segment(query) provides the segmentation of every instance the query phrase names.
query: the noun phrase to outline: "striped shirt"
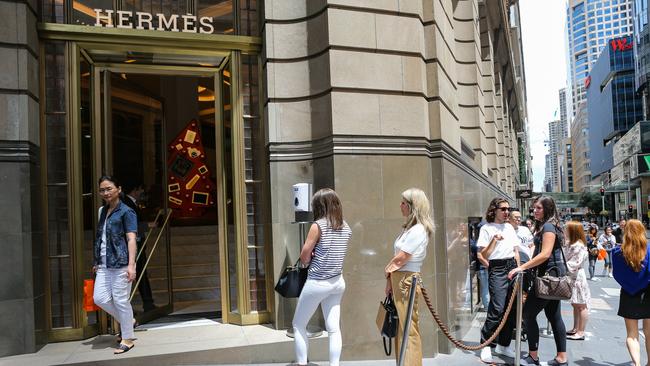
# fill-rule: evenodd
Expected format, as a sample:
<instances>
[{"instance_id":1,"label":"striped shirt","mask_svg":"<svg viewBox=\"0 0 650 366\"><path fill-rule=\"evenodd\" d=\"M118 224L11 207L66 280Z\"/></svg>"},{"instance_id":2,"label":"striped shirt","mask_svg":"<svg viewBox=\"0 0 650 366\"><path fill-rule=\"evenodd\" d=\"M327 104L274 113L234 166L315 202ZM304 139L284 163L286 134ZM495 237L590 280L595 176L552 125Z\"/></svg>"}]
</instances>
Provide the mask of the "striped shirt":
<instances>
[{"instance_id":1,"label":"striped shirt","mask_svg":"<svg viewBox=\"0 0 650 366\"><path fill-rule=\"evenodd\" d=\"M347 223L343 221L343 226L340 230L335 230L331 227L326 219L320 219L315 222L320 228L320 241L315 245L314 252L309 268L308 275L308 279L321 280L332 278L341 274L344 258L346 254L350 237L352 233Z\"/></svg>"}]
</instances>

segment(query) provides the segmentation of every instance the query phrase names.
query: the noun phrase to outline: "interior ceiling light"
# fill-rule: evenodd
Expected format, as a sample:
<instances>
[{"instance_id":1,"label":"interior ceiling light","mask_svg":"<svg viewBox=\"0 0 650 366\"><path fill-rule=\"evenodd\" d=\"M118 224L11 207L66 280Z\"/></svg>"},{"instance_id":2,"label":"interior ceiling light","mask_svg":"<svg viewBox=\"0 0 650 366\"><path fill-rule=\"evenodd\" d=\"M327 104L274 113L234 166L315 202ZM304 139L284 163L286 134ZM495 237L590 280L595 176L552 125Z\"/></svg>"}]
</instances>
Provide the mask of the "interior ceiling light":
<instances>
[{"instance_id":1,"label":"interior ceiling light","mask_svg":"<svg viewBox=\"0 0 650 366\"><path fill-rule=\"evenodd\" d=\"M224 84L228 85L229 87L231 84L229 81L225 80L223 80Z\"/></svg>"},{"instance_id":2,"label":"interior ceiling light","mask_svg":"<svg viewBox=\"0 0 650 366\"><path fill-rule=\"evenodd\" d=\"M137 61L136 59L128 59L123 62L125 63L133 63Z\"/></svg>"},{"instance_id":3,"label":"interior ceiling light","mask_svg":"<svg viewBox=\"0 0 650 366\"><path fill-rule=\"evenodd\" d=\"M90 76L90 72L87 72L82 74L81 73L81 77L86 77Z\"/></svg>"},{"instance_id":4,"label":"interior ceiling light","mask_svg":"<svg viewBox=\"0 0 650 366\"><path fill-rule=\"evenodd\" d=\"M200 93L204 92L207 88L199 85L197 88L198 93Z\"/></svg>"},{"instance_id":5,"label":"interior ceiling light","mask_svg":"<svg viewBox=\"0 0 650 366\"><path fill-rule=\"evenodd\" d=\"M200 86L197 88L199 89L198 100L200 102L211 102L215 100L215 96L213 91L204 87ZM203 90L200 89L203 88Z\"/></svg>"},{"instance_id":6,"label":"interior ceiling light","mask_svg":"<svg viewBox=\"0 0 650 366\"><path fill-rule=\"evenodd\" d=\"M125 73L121 73L120 75L122 79L127 80L127 77Z\"/></svg>"},{"instance_id":7,"label":"interior ceiling light","mask_svg":"<svg viewBox=\"0 0 650 366\"><path fill-rule=\"evenodd\" d=\"M199 66L208 67L212 67L216 66L214 64L206 63L198 63Z\"/></svg>"},{"instance_id":8,"label":"interior ceiling light","mask_svg":"<svg viewBox=\"0 0 650 366\"><path fill-rule=\"evenodd\" d=\"M226 77L230 77L231 75L229 71L228 70L224 70L223 73L224 76Z\"/></svg>"}]
</instances>

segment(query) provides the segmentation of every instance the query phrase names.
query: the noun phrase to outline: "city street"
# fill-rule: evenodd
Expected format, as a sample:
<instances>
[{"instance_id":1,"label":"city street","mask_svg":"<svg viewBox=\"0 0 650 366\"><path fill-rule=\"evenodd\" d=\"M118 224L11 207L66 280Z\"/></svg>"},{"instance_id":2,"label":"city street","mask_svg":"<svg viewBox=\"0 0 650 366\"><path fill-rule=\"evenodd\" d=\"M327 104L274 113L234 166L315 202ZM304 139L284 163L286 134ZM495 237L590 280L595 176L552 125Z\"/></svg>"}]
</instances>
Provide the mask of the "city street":
<instances>
[{"instance_id":1,"label":"city street","mask_svg":"<svg viewBox=\"0 0 650 366\"><path fill-rule=\"evenodd\" d=\"M587 326L587 336L585 341L577 341L567 340L567 346L570 365L589 366L616 366L631 365L630 358L625 345L626 332L622 318L617 316L618 303L620 287L613 278L602 277L603 261L598 261L596 269L598 281L589 281L590 288L592 295L591 309ZM428 366L438 365L451 366L474 365L485 365L478 359L478 352L463 351L458 349L449 355L439 355L435 358L425 359L423 365ZM555 356L555 347L553 337L541 337L540 338L540 360L543 364ZM472 345L478 340L485 313L479 313L473 323L471 330L464 339ZM341 365L366 365L380 366L396 365L394 360L377 360L375 361L353 361L341 362ZM572 322L572 306L567 302L563 302L562 313L567 329L571 328ZM513 360L493 354L495 364L513 364ZM547 323L543 311L538 318L540 329L544 329ZM421 332L432 331L432 324L421 324ZM645 365L648 361L642 344L642 364ZM327 366L329 362L311 362L312 366ZM523 356L528 347L526 342L522 342ZM643 335L641 331L640 342L644 342ZM262 366L281 365L287 364L269 364Z\"/></svg>"}]
</instances>

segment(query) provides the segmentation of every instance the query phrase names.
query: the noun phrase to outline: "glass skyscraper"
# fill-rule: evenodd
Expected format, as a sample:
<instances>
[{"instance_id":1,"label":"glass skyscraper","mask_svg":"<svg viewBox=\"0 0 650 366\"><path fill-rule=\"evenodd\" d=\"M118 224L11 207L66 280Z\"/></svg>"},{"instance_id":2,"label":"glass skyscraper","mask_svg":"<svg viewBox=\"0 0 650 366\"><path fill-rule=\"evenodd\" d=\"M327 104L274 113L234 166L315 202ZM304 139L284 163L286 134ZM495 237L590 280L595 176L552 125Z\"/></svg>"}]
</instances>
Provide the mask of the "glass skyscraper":
<instances>
[{"instance_id":1,"label":"glass skyscraper","mask_svg":"<svg viewBox=\"0 0 650 366\"><path fill-rule=\"evenodd\" d=\"M585 87L584 82L592 66L609 39L632 34L633 30L632 10L633 6L632 0L569 0L567 4L567 27L566 31L568 50L568 82L571 92L570 100L572 116L575 116L578 104L585 99Z\"/></svg>"}]
</instances>

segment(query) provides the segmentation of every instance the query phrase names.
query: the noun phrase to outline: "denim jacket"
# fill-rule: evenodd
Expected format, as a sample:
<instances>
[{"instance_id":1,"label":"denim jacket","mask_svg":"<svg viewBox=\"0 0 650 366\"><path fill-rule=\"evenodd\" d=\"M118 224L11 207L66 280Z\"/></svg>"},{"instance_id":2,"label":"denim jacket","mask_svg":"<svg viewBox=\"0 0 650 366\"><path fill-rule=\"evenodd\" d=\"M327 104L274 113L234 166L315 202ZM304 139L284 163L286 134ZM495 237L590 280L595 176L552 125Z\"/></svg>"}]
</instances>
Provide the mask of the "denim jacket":
<instances>
[{"instance_id":1,"label":"denim jacket","mask_svg":"<svg viewBox=\"0 0 650 366\"><path fill-rule=\"evenodd\" d=\"M101 241L104 225L104 221L108 220L106 227L106 268L121 268L127 266L129 261L128 246L126 234L130 232L137 233L137 218L135 212L129 207L120 201L117 206L107 218L108 206L104 206L101 210L94 245L94 259L93 263L96 265L101 265Z\"/></svg>"}]
</instances>

